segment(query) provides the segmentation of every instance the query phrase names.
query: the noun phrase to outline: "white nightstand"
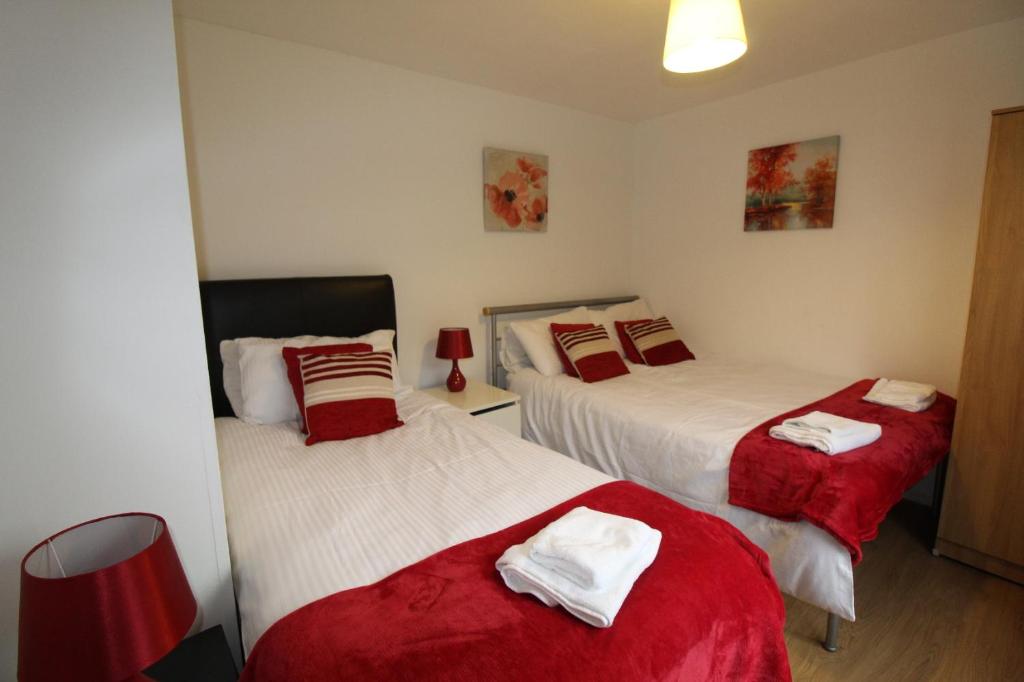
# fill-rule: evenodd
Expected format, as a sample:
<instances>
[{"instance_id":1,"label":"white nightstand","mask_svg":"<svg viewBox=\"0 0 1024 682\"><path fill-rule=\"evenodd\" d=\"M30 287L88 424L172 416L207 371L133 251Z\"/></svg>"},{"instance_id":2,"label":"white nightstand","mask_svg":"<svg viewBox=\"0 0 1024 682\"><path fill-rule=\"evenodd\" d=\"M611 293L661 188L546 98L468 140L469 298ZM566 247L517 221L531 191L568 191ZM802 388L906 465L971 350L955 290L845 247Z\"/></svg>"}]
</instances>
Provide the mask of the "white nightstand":
<instances>
[{"instance_id":1,"label":"white nightstand","mask_svg":"<svg viewBox=\"0 0 1024 682\"><path fill-rule=\"evenodd\" d=\"M423 390L427 394L445 401L454 406L506 430L521 438L520 396L505 390L474 381L467 381L466 389L456 393L449 392L445 385Z\"/></svg>"}]
</instances>

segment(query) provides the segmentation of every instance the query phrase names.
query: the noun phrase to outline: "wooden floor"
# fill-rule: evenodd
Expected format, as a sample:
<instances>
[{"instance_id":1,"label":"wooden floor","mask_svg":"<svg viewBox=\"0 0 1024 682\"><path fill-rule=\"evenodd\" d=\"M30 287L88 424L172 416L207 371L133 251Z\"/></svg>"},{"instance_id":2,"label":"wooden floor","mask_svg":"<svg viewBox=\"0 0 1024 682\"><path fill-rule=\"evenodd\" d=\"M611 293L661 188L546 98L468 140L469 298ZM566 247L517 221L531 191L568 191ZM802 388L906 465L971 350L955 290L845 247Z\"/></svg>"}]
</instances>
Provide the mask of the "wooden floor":
<instances>
[{"instance_id":1,"label":"wooden floor","mask_svg":"<svg viewBox=\"0 0 1024 682\"><path fill-rule=\"evenodd\" d=\"M786 596L787 617L786 636L793 676L796 681L868 680L872 682L941 680L972 681L1024 680L1024 587L955 562L930 555L930 518L925 508L905 501L896 507L881 528L879 538L865 545L865 558L855 571L857 622L841 624L839 652L830 654L819 645L825 628L825 612Z\"/></svg>"}]
</instances>

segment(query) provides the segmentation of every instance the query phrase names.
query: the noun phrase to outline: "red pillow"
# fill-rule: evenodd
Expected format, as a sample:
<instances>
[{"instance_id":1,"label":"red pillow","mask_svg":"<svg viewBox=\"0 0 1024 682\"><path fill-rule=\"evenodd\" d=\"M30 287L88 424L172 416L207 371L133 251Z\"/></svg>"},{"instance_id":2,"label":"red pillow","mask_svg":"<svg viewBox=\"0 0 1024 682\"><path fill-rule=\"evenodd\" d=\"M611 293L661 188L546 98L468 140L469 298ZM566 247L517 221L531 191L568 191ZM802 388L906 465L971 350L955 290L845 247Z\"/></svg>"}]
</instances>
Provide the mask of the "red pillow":
<instances>
[{"instance_id":1,"label":"red pillow","mask_svg":"<svg viewBox=\"0 0 1024 682\"><path fill-rule=\"evenodd\" d=\"M373 350L372 345L365 343L350 343L318 346L296 347L284 347L282 351L286 366L288 379L291 385L300 413L301 428L303 433L308 433L305 417L303 384L299 364L299 357L306 355L322 355L353 352L369 352Z\"/></svg>"},{"instance_id":2,"label":"red pillow","mask_svg":"<svg viewBox=\"0 0 1024 682\"><path fill-rule=\"evenodd\" d=\"M550 326L556 351L567 374L578 379L579 375L572 363L567 356L555 337L556 333L570 331L577 331L593 327L594 325L588 323L578 324L566 324L552 323Z\"/></svg>"},{"instance_id":3,"label":"red pillow","mask_svg":"<svg viewBox=\"0 0 1024 682\"><path fill-rule=\"evenodd\" d=\"M319 355L300 355L299 366L303 384L305 416L309 435L305 444L310 445L323 441L342 440L376 434L403 425L397 413L391 368L391 351Z\"/></svg>"},{"instance_id":4,"label":"red pillow","mask_svg":"<svg viewBox=\"0 0 1024 682\"><path fill-rule=\"evenodd\" d=\"M666 365L696 359L679 337L666 317L661 317L648 322L630 323L625 326L626 331L646 365L654 366Z\"/></svg>"},{"instance_id":5,"label":"red pillow","mask_svg":"<svg viewBox=\"0 0 1024 682\"><path fill-rule=\"evenodd\" d=\"M583 329L571 331L553 331L555 339L584 382L591 383L630 373L603 326L588 325Z\"/></svg>"},{"instance_id":6,"label":"red pillow","mask_svg":"<svg viewBox=\"0 0 1024 682\"><path fill-rule=\"evenodd\" d=\"M627 358L632 362L638 364L644 364L644 361L636 347L626 331L626 327L633 324L648 323L652 321L651 319L641 319L643 320L621 321L615 321L615 326L618 336Z\"/></svg>"}]
</instances>

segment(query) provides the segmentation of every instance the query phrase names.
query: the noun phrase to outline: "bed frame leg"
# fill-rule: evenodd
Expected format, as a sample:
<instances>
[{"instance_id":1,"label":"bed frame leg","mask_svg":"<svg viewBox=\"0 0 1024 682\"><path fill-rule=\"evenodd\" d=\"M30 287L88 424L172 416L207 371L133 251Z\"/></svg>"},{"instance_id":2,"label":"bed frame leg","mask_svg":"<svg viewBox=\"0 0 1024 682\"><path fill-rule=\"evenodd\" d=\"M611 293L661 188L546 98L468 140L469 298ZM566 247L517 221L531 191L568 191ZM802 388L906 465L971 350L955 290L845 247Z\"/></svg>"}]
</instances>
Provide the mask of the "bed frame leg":
<instances>
[{"instance_id":1,"label":"bed frame leg","mask_svg":"<svg viewBox=\"0 0 1024 682\"><path fill-rule=\"evenodd\" d=\"M838 650L838 643L840 618L837 614L829 612L827 616L826 636L822 644L826 651L833 653Z\"/></svg>"}]
</instances>

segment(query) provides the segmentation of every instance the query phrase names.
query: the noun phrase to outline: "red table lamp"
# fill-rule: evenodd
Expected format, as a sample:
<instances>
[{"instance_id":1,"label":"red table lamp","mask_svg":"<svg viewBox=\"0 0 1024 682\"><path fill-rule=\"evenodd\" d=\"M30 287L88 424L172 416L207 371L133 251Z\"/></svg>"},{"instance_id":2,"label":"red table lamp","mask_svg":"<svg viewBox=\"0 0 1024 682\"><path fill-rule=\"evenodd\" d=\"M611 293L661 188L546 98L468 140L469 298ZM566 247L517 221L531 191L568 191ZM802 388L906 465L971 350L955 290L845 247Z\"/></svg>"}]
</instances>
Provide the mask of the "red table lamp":
<instances>
[{"instance_id":1,"label":"red table lamp","mask_svg":"<svg viewBox=\"0 0 1024 682\"><path fill-rule=\"evenodd\" d=\"M131 513L99 518L69 528L39 543L26 555L21 564L18 679L23 681L48 680L107 680L146 679L141 672L177 647L195 621L197 606L164 519L153 514Z\"/></svg>"},{"instance_id":2,"label":"red table lamp","mask_svg":"<svg viewBox=\"0 0 1024 682\"><path fill-rule=\"evenodd\" d=\"M436 354L437 358L453 360L453 365L446 384L449 391L458 392L464 390L467 381L459 368L458 359L473 357L473 353L469 328L440 328Z\"/></svg>"}]
</instances>

